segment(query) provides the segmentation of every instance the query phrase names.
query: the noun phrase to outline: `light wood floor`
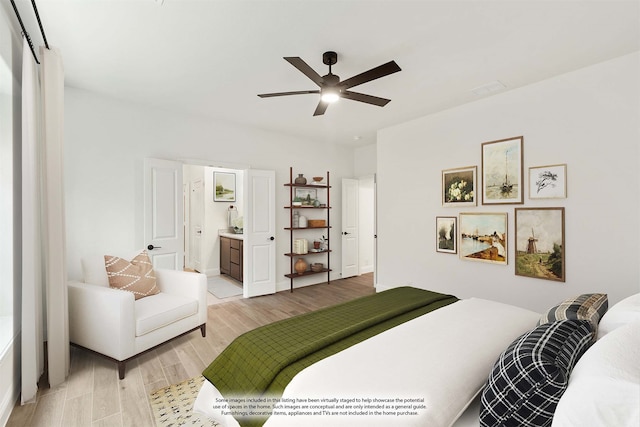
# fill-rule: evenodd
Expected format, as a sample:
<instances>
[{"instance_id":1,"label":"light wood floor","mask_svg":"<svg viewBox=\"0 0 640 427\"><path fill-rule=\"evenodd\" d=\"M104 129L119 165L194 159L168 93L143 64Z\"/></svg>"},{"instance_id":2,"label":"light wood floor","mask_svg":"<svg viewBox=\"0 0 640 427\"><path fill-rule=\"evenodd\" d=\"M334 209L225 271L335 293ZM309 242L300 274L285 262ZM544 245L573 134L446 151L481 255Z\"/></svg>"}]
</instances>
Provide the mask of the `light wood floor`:
<instances>
[{"instance_id":1,"label":"light wood floor","mask_svg":"<svg viewBox=\"0 0 640 427\"><path fill-rule=\"evenodd\" d=\"M38 392L36 403L15 407L7 423L7 427L65 427L154 426L148 395L154 390L200 375L204 368L238 335L254 328L271 322L374 293L372 273L360 276L297 289L292 293L286 291L267 296L216 303L208 306L207 337L202 339L199 330L174 340L129 362L126 369L126 378L118 380L117 366L114 362L80 349L71 348L70 376L64 384L55 388L42 387Z\"/></svg>"}]
</instances>

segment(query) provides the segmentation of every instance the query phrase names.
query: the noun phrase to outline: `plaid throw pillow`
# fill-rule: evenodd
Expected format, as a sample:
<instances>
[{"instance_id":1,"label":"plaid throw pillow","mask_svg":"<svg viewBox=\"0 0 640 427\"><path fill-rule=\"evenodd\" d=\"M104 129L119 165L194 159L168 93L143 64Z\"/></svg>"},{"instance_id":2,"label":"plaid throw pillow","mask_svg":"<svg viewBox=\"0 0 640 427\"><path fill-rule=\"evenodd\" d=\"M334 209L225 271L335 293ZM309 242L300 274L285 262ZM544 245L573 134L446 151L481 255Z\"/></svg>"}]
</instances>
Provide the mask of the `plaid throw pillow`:
<instances>
[{"instance_id":1,"label":"plaid throw pillow","mask_svg":"<svg viewBox=\"0 0 640 427\"><path fill-rule=\"evenodd\" d=\"M566 319L587 320L592 322L593 330L597 332L598 325L601 319L607 311L608 307L608 298L607 294L597 293L589 293L570 298L551 308L545 313L542 316L537 325ZM594 341L596 335L594 333Z\"/></svg>"},{"instance_id":2,"label":"plaid throw pillow","mask_svg":"<svg viewBox=\"0 0 640 427\"><path fill-rule=\"evenodd\" d=\"M130 261L114 256L105 255L105 265L110 287L126 291L132 292L136 300L148 296L158 294L160 291L156 284L156 279L154 274L152 265L146 251L143 251Z\"/></svg>"},{"instance_id":3,"label":"plaid throw pillow","mask_svg":"<svg viewBox=\"0 0 640 427\"><path fill-rule=\"evenodd\" d=\"M541 427L550 426L555 409L568 384L570 374L575 364L592 342L593 331L591 323L585 320L566 320L545 324L537 327L518 338L502 353L493 368L481 396L480 425L484 427L512 426L516 427Z\"/></svg>"}]
</instances>

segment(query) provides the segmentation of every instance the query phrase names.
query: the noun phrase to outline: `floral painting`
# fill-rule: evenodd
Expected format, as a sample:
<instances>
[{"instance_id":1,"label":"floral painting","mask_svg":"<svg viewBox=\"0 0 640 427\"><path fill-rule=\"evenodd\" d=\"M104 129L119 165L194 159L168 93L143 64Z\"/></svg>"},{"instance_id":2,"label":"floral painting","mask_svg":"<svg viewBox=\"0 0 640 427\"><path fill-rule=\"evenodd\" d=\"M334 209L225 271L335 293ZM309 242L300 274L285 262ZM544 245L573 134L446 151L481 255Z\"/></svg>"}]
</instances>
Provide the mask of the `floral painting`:
<instances>
[{"instance_id":1,"label":"floral painting","mask_svg":"<svg viewBox=\"0 0 640 427\"><path fill-rule=\"evenodd\" d=\"M442 202L443 206L456 206L460 207L467 206L476 206L476 184L477 166L468 166L470 167L442 170Z\"/></svg>"}]
</instances>

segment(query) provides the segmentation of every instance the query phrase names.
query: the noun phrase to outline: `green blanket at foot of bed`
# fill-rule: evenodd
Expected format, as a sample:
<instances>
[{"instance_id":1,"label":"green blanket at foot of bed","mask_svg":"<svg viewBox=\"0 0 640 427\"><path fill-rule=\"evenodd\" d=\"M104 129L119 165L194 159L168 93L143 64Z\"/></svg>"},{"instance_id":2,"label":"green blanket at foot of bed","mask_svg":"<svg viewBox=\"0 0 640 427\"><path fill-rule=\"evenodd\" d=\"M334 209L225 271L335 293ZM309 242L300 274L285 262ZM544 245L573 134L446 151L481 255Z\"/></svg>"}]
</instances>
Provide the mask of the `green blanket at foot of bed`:
<instances>
[{"instance_id":1,"label":"green blanket at foot of bed","mask_svg":"<svg viewBox=\"0 0 640 427\"><path fill-rule=\"evenodd\" d=\"M203 375L226 397L256 397L267 393L271 396L280 396L292 377L306 367L370 337L428 312L457 301L457 297L410 287L400 287L280 321L254 329L238 337L204 370Z\"/></svg>"}]
</instances>

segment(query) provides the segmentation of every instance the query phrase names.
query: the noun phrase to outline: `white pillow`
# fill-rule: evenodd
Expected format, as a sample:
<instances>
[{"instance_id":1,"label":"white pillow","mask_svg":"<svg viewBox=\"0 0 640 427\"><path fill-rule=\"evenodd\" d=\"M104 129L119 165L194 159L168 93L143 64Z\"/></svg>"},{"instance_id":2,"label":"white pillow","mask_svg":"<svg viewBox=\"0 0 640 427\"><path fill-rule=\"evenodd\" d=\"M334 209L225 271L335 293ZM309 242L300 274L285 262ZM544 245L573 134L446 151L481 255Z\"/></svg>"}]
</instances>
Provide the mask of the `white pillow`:
<instances>
[{"instance_id":1,"label":"white pillow","mask_svg":"<svg viewBox=\"0 0 640 427\"><path fill-rule=\"evenodd\" d=\"M552 427L572 427L579 426L602 427L638 427L640 423L640 345L640 320L618 328L596 342L579 360L572 371L567 389L560 399L553 417Z\"/></svg>"},{"instance_id":2,"label":"white pillow","mask_svg":"<svg viewBox=\"0 0 640 427\"><path fill-rule=\"evenodd\" d=\"M618 328L632 322L640 321L640 292L624 299L613 306L607 311L600 321L598 329L598 339L617 328Z\"/></svg>"}]
</instances>

